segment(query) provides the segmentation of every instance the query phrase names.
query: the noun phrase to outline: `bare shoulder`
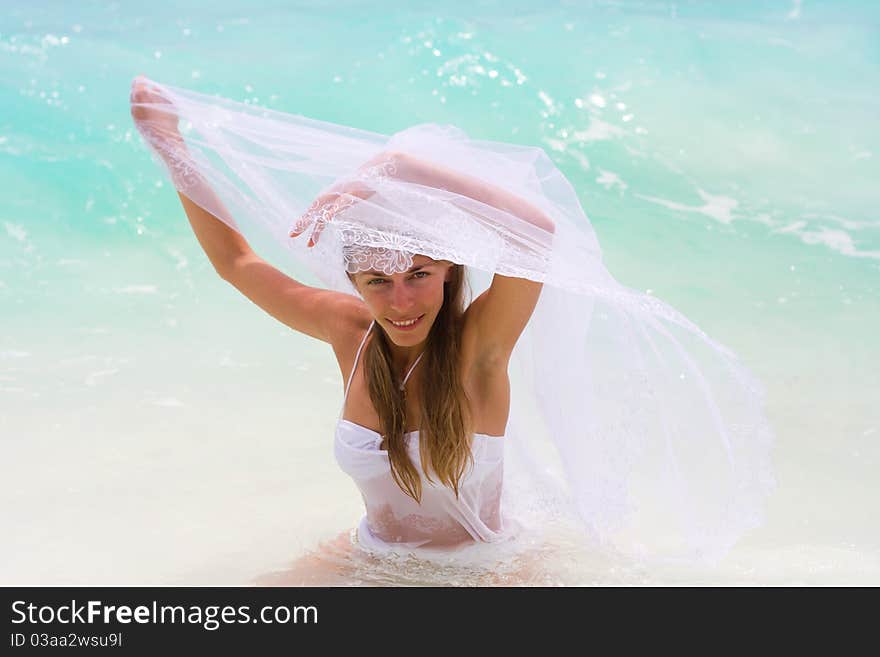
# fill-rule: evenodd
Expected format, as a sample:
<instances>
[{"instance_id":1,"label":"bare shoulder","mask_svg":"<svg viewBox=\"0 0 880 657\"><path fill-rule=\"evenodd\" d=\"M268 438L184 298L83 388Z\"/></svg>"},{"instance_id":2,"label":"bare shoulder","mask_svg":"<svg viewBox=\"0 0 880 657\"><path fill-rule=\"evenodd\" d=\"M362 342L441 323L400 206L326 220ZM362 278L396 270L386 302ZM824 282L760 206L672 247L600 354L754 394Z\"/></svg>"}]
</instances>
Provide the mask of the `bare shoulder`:
<instances>
[{"instance_id":1,"label":"bare shoulder","mask_svg":"<svg viewBox=\"0 0 880 657\"><path fill-rule=\"evenodd\" d=\"M348 376L354 363L354 358L361 341L369 328L373 318L363 301L349 295L343 295L349 299L340 299L334 327L330 334L330 343L332 347L344 379Z\"/></svg>"}]
</instances>

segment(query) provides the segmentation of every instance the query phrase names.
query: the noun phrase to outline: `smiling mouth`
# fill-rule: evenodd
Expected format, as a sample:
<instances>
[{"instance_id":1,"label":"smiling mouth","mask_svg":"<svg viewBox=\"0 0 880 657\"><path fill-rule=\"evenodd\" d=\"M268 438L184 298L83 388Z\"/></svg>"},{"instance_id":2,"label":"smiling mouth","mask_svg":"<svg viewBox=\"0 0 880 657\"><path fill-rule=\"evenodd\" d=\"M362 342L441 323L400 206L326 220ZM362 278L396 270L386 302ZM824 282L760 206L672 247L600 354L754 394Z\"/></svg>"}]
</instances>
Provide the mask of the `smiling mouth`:
<instances>
[{"instance_id":1,"label":"smiling mouth","mask_svg":"<svg viewBox=\"0 0 880 657\"><path fill-rule=\"evenodd\" d=\"M418 325L425 315L423 314L418 317L414 319L397 322L393 320L388 319L389 322L396 328L405 330L410 329Z\"/></svg>"}]
</instances>

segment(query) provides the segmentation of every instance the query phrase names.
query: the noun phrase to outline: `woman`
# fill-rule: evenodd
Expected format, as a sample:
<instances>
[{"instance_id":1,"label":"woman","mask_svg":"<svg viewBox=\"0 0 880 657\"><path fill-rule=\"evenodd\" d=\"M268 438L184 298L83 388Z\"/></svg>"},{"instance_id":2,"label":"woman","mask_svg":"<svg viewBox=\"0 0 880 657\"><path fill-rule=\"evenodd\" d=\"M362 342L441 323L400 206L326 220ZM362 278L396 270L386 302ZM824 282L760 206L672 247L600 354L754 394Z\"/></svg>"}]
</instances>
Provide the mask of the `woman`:
<instances>
[{"instance_id":1,"label":"woman","mask_svg":"<svg viewBox=\"0 0 880 657\"><path fill-rule=\"evenodd\" d=\"M424 557L428 551L436 556L478 542L494 542L506 538L501 506L503 440L509 407L508 357L512 348L503 341L517 339L519 323L528 319L540 291L540 283L498 276L492 287L466 308L464 266L416 254L411 270L389 275L381 271L364 271L348 275L363 300L360 304L328 296L327 307L311 306L312 313L334 318L338 328L327 330L347 387L334 439L337 464L357 483L368 511L351 537L347 532L282 572L262 578L257 583L294 585L348 583L352 562L349 553L352 543L374 555L411 551ZM272 296L256 279L241 273L226 278L245 294L256 286L266 298ZM522 570L514 576L490 575L477 580L486 584L521 583L531 576ZM492 306L506 294L516 295L502 311L492 316Z\"/></svg>"},{"instance_id":2,"label":"woman","mask_svg":"<svg viewBox=\"0 0 880 657\"><path fill-rule=\"evenodd\" d=\"M357 544L375 553L400 548L423 555L501 541L505 534L504 506L519 518L578 517L595 547L646 559L718 560L745 531L759 524L764 498L774 486L768 467L771 435L763 414L761 388L733 354L664 302L618 284L603 265L598 243L571 185L541 149L472 139L453 126L421 125L387 136L241 104L135 78L132 89L132 115L142 135L165 164L197 236L218 274L282 323L333 346L347 390L334 442L337 460L361 489L368 512L357 530ZM267 235L320 278L327 289L305 285L285 275L255 253L243 233ZM464 298L464 268L493 276L470 305ZM512 387L508 369L519 373Z\"/></svg>"},{"instance_id":3,"label":"woman","mask_svg":"<svg viewBox=\"0 0 880 657\"><path fill-rule=\"evenodd\" d=\"M268 313L293 329L330 344L347 383L344 403L336 434L336 456L343 469L354 478L364 497L368 512L358 529L358 542L375 550L390 547L456 547L479 541L493 542L502 536L501 501L502 444L510 407L509 357L537 302L542 284L525 279L496 275L489 289L468 305L465 299L466 276L463 265L415 254L412 268L392 274L363 267L372 261L363 248L350 254L345 263L348 276L361 298L304 285L283 274L256 254L241 235L179 193L180 199L196 235L218 274ZM144 80L135 80L132 91L132 116L139 125L161 125L167 139L183 144L173 112L149 106L169 102ZM439 175L404 153L383 153L366 165L392 166L398 176L428 184L440 184ZM294 238L313 225L308 247L316 245L321 231L338 207L313 226L316 212L357 191L349 185L320 196L290 234ZM552 227L552 221L512 196L506 202L524 207L523 214ZM461 178L455 182L476 197L487 195L477 180ZM443 184L450 187L449 171Z\"/></svg>"}]
</instances>

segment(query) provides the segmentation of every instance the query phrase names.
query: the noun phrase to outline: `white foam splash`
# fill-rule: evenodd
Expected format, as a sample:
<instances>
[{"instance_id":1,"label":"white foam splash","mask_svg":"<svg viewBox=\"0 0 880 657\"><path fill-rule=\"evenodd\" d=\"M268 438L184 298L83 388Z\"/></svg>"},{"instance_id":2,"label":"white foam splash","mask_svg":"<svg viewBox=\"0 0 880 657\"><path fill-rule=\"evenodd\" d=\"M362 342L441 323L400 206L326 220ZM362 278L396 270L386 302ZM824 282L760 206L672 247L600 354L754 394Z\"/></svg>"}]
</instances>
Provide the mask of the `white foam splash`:
<instances>
[{"instance_id":1,"label":"white foam splash","mask_svg":"<svg viewBox=\"0 0 880 657\"><path fill-rule=\"evenodd\" d=\"M571 141L580 142L587 142L609 140L626 134L625 130L617 126L593 117L587 130L576 131L573 133Z\"/></svg>"},{"instance_id":2,"label":"white foam splash","mask_svg":"<svg viewBox=\"0 0 880 657\"><path fill-rule=\"evenodd\" d=\"M620 192L626 190L628 186L618 175L612 172L600 169L600 175L596 180L597 183L603 186L606 190L610 190L612 187L616 186L620 188Z\"/></svg>"},{"instance_id":3,"label":"white foam splash","mask_svg":"<svg viewBox=\"0 0 880 657\"><path fill-rule=\"evenodd\" d=\"M88 375L84 381L85 385L92 387L96 386L100 381L100 379L110 376L119 372L119 369L113 368L115 369L104 370L93 372Z\"/></svg>"},{"instance_id":4,"label":"white foam splash","mask_svg":"<svg viewBox=\"0 0 880 657\"><path fill-rule=\"evenodd\" d=\"M4 360L16 358L23 358L31 356L30 352L13 350L5 350L0 352L0 359Z\"/></svg>"},{"instance_id":5,"label":"white foam splash","mask_svg":"<svg viewBox=\"0 0 880 657\"><path fill-rule=\"evenodd\" d=\"M113 288L114 293L121 294L155 294L158 290L155 285L129 285L127 286Z\"/></svg>"},{"instance_id":6,"label":"white foam splash","mask_svg":"<svg viewBox=\"0 0 880 657\"><path fill-rule=\"evenodd\" d=\"M802 241L807 244L823 244L833 250L848 256L867 258L880 259L880 251L862 251L857 248L851 236L846 231L835 229L831 229L823 227L817 231L800 231L798 234Z\"/></svg>"},{"instance_id":7,"label":"white foam splash","mask_svg":"<svg viewBox=\"0 0 880 657\"><path fill-rule=\"evenodd\" d=\"M738 206L738 201L732 198L720 195L711 195L698 188L698 193L706 203L701 206L691 206L661 198L638 194L638 197L674 210L702 214L724 224L729 224L734 220L733 211Z\"/></svg>"},{"instance_id":8,"label":"white foam splash","mask_svg":"<svg viewBox=\"0 0 880 657\"><path fill-rule=\"evenodd\" d=\"M21 225L15 224L8 222L3 222L7 232L7 235L21 242L25 241L27 237L27 233Z\"/></svg>"},{"instance_id":9,"label":"white foam splash","mask_svg":"<svg viewBox=\"0 0 880 657\"><path fill-rule=\"evenodd\" d=\"M821 219L829 219L840 225L847 230L858 230L866 228L873 228L875 229L879 227L877 222L865 221L857 221L836 215L830 214L824 214L808 213L800 215L805 218L812 219L818 218Z\"/></svg>"}]
</instances>

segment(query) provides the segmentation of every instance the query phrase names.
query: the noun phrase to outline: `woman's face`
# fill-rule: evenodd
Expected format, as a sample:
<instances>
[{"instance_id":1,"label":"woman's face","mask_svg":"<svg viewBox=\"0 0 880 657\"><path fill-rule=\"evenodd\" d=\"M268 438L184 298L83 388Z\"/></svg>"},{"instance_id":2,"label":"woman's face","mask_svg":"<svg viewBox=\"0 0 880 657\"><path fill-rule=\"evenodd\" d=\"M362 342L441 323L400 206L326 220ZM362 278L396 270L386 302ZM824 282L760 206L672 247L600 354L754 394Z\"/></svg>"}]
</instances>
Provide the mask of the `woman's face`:
<instances>
[{"instance_id":1,"label":"woman's face","mask_svg":"<svg viewBox=\"0 0 880 657\"><path fill-rule=\"evenodd\" d=\"M453 262L434 260L424 255L415 255L409 271L388 275L376 272L360 272L350 277L376 320L395 344L399 346L415 346L426 340L431 327L442 306L444 299L444 282L450 278Z\"/></svg>"}]
</instances>

